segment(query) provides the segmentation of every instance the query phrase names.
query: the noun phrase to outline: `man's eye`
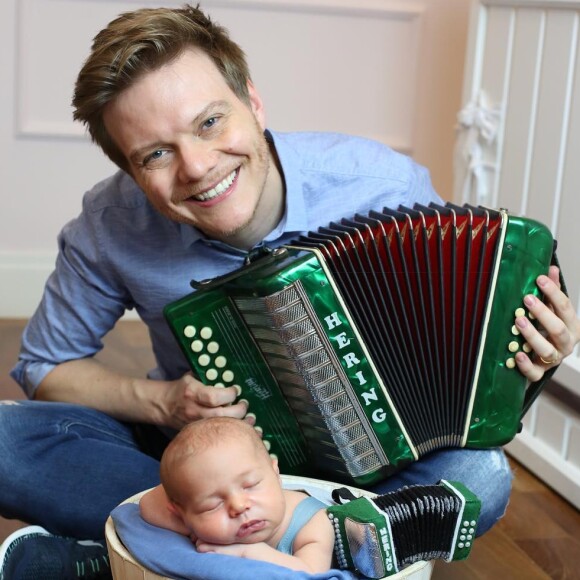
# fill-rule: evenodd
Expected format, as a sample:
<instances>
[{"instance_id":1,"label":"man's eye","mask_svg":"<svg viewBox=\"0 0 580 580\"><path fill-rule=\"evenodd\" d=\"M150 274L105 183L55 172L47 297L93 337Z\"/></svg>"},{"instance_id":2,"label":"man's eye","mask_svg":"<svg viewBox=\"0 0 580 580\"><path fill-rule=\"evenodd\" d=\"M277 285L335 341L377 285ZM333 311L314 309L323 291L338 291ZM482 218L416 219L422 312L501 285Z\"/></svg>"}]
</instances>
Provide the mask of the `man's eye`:
<instances>
[{"instance_id":1,"label":"man's eye","mask_svg":"<svg viewBox=\"0 0 580 580\"><path fill-rule=\"evenodd\" d=\"M162 158L165 152L164 150L158 149L153 152L145 157L142 164L146 166L149 163L157 161Z\"/></svg>"},{"instance_id":2,"label":"man's eye","mask_svg":"<svg viewBox=\"0 0 580 580\"><path fill-rule=\"evenodd\" d=\"M204 122L203 127L206 128L210 128L214 126L217 123L218 119L217 117L211 117Z\"/></svg>"}]
</instances>

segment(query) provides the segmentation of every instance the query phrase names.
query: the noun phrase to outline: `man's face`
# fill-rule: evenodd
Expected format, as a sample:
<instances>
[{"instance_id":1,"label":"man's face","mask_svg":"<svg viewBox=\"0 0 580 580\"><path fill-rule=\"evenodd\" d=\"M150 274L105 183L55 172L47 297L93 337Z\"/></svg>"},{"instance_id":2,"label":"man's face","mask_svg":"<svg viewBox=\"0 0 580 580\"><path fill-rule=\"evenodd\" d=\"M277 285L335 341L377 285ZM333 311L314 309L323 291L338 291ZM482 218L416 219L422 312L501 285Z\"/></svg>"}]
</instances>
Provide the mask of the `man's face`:
<instances>
[{"instance_id":1,"label":"man's face","mask_svg":"<svg viewBox=\"0 0 580 580\"><path fill-rule=\"evenodd\" d=\"M265 123L261 99L250 83L250 103L242 102L230 88L210 58L193 48L158 70L146 74L108 105L103 116L107 130L128 161L131 174L156 209L170 219L197 227L210 237L241 247L250 247L263 238L279 221L283 208L283 193L281 177L271 157L263 132Z\"/></svg>"},{"instance_id":2,"label":"man's face","mask_svg":"<svg viewBox=\"0 0 580 580\"><path fill-rule=\"evenodd\" d=\"M266 542L274 546L279 541L285 516L285 499L280 480L276 462L270 459L265 451L257 448L256 444L246 437L230 438L222 445L214 445L190 457L185 465L174 471L173 476L178 478L184 499L182 505L174 507L194 537L208 543L224 545Z\"/></svg>"}]
</instances>

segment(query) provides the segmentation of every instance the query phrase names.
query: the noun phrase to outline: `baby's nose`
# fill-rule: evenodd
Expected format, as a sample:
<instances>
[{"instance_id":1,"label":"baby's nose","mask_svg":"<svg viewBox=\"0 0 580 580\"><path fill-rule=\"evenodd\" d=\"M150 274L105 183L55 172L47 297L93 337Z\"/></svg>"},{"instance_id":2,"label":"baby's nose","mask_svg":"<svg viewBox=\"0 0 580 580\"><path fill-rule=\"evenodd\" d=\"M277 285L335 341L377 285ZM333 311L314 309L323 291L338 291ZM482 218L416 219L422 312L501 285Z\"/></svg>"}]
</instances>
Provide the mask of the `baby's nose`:
<instances>
[{"instance_id":1,"label":"baby's nose","mask_svg":"<svg viewBox=\"0 0 580 580\"><path fill-rule=\"evenodd\" d=\"M231 497L229 503L230 514L235 517L248 510L250 506L249 497L244 493L238 493Z\"/></svg>"}]
</instances>

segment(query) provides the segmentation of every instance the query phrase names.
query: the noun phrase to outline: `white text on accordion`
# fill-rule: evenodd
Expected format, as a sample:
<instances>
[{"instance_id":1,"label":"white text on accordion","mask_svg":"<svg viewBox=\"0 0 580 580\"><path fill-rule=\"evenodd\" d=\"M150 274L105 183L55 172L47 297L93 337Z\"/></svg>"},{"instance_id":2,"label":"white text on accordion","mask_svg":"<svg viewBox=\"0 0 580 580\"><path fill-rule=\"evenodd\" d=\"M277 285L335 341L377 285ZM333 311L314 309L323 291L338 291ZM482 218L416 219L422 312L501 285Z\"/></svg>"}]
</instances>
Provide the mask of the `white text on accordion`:
<instances>
[{"instance_id":1,"label":"white text on accordion","mask_svg":"<svg viewBox=\"0 0 580 580\"><path fill-rule=\"evenodd\" d=\"M340 350L351 344L351 339L347 337L346 332L342 332L328 337L335 342ZM365 406L373 405L373 401L378 401L378 397L374 386L373 388L359 392L364 402ZM357 365L361 364L361 360L357 357L356 353L351 351L341 356L346 365L347 369L352 369ZM337 312L334 313L324 318L327 326L327 330L331 331L343 324ZM372 420L376 423L383 422L387 416L383 408L377 408L372 411L371 416ZM361 387L368 383L362 371L355 368L352 375L358 382L357 386Z\"/></svg>"}]
</instances>

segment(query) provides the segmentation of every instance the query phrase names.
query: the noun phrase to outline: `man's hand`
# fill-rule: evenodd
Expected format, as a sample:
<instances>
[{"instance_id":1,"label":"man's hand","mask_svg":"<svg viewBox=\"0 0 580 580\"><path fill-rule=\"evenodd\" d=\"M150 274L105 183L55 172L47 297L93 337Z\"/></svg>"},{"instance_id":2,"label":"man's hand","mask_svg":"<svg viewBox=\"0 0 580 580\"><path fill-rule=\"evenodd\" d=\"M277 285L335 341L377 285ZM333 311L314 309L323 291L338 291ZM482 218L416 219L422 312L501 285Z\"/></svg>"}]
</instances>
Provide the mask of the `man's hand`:
<instances>
[{"instance_id":1,"label":"man's hand","mask_svg":"<svg viewBox=\"0 0 580 580\"><path fill-rule=\"evenodd\" d=\"M572 353L575 346L580 340L580 321L569 299L560 288L558 267L551 266L548 276L538 276L537 283L545 298L545 302L532 295L524 297L524 304L530 314L536 318L539 324L537 330L526 316L517 317L515 322L518 329L533 351L529 356L523 352L519 352L515 357L519 370L531 381L537 381L542 377L546 370L561 363L562 359Z\"/></svg>"},{"instance_id":2,"label":"man's hand","mask_svg":"<svg viewBox=\"0 0 580 580\"><path fill-rule=\"evenodd\" d=\"M226 416L243 419L248 411L247 403L243 400L233 404L240 391L235 387L219 388L211 386L206 386L194 378L190 372L179 379L168 383L161 397L160 403L163 418L162 423L173 428L180 429L187 424L198 419L219 416Z\"/></svg>"},{"instance_id":3,"label":"man's hand","mask_svg":"<svg viewBox=\"0 0 580 580\"><path fill-rule=\"evenodd\" d=\"M120 374L106 367L94 359L82 359L62 363L53 369L43 380L36 393L36 400L69 402L84 405L106 413L120 420L131 422L141 422L167 426L179 429L191 421L210 416L229 416L237 418L245 418L247 411L247 402L243 401L233 404L239 392L236 387L220 388L204 385L188 373L179 379L172 381L165 381L131 377ZM252 424L254 418L250 416L245 419Z\"/></svg>"}]
</instances>

